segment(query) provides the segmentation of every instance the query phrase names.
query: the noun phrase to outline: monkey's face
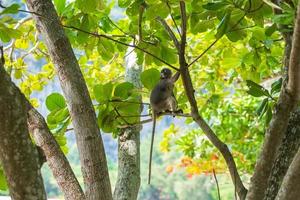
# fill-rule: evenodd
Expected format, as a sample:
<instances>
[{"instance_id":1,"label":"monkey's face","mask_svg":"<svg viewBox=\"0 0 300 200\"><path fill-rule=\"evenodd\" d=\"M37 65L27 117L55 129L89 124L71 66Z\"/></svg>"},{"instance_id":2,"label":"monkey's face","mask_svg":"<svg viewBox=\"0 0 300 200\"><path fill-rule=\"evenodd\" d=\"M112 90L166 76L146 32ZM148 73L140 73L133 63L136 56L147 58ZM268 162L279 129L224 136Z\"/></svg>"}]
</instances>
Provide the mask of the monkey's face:
<instances>
[{"instance_id":1,"label":"monkey's face","mask_svg":"<svg viewBox=\"0 0 300 200\"><path fill-rule=\"evenodd\" d=\"M172 73L170 69L166 68L163 68L161 71L160 75L161 79L168 79L172 77Z\"/></svg>"}]
</instances>

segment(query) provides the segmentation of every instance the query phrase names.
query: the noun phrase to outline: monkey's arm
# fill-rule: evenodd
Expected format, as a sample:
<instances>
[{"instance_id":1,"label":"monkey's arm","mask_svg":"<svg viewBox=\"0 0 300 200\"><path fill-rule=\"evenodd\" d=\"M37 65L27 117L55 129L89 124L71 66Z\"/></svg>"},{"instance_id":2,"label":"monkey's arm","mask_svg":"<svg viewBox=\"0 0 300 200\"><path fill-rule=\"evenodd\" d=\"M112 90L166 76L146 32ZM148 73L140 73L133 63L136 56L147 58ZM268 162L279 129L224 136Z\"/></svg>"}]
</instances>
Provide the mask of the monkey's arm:
<instances>
[{"instance_id":1,"label":"monkey's arm","mask_svg":"<svg viewBox=\"0 0 300 200\"><path fill-rule=\"evenodd\" d=\"M171 78L173 83L174 83L178 80L180 76L180 72L178 71L171 77L173 78Z\"/></svg>"}]
</instances>

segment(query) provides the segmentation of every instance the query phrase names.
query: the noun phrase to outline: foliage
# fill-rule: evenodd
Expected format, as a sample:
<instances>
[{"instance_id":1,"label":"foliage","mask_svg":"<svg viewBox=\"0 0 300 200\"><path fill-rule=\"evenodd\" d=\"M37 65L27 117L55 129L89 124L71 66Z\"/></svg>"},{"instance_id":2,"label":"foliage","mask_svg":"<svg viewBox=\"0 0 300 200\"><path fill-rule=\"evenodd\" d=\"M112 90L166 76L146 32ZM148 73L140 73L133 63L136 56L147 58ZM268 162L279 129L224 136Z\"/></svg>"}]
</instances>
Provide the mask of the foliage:
<instances>
[{"instance_id":1,"label":"foliage","mask_svg":"<svg viewBox=\"0 0 300 200\"><path fill-rule=\"evenodd\" d=\"M205 1L193 0L186 0L188 23L187 35L188 39L186 58L189 64L193 63L189 68L200 113L209 123L219 138L228 145L240 170L251 173L253 169L257 153L262 141L265 126L269 123L282 81L281 78L268 87L262 85L265 80L276 77L281 74L281 67L283 51L283 42L280 32L292 31L297 0L277 6L270 1L252 0ZM102 131L117 136L120 127L137 123L141 107L139 95L143 95L143 101L148 102L150 91L159 78L159 70L167 65L175 67L179 65L177 55L172 41L156 17L162 17L171 28L176 36L180 36L180 9L178 1L172 0L165 1L143 0L120 0L116 1L76 0L72 1L54 0L54 4L70 41L74 49L97 113L98 124ZM0 40L5 44L6 68L26 96L37 107L42 104L34 96L41 94L52 81L57 81L53 64L50 61L45 45L31 19L25 20L20 18L18 10L21 4L13 4L0 11ZM203 135L201 131L195 127L191 118L185 118L185 128L172 125L165 131L161 144L161 151L166 152L178 150L184 153L183 162L187 173L192 176L212 171L223 172L227 170L224 161ZM70 123L69 112L64 99L60 94L52 93L47 97L46 104L49 111L46 122L64 150L66 142L64 135ZM138 89L124 80L124 58L130 54L126 50L128 46L137 47L138 63L146 66L141 76L144 89ZM186 113L190 112L189 105L180 79L176 84L175 94L180 108ZM275 16L271 10L276 7L282 10L281 14ZM117 17L113 14L117 11L123 13ZM142 23L138 20L142 14ZM143 31L139 33L139 25Z\"/></svg>"}]
</instances>

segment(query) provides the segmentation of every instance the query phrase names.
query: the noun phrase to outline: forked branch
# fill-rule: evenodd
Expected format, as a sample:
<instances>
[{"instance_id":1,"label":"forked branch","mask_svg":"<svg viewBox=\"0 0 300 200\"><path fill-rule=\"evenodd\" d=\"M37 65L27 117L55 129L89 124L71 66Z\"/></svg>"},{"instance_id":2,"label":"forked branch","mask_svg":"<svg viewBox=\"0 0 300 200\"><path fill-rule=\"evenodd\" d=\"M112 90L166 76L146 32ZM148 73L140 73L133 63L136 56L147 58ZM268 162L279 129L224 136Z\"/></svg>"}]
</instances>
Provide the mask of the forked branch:
<instances>
[{"instance_id":1,"label":"forked branch","mask_svg":"<svg viewBox=\"0 0 300 200\"><path fill-rule=\"evenodd\" d=\"M237 192L241 200L245 198L247 191L243 184L239 175L237 169L234 159L226 144L223 143L216 135L209 125L205 121L199 113L198 110L197 102L194 95L194 90L192 82L186 61L185 57L186 37L187 25L187 21L186 10L184 1L180 1L181 23L181 36L180 47L178 52L179 56L180 72L186 94L191 106L191 115L193 119L199 126L203 131L208 138L216 148L220 151L224 158L228 167L234 184L237 189ZM167 32L169 31L165 28Z\"/></svg>"}]
</instances>

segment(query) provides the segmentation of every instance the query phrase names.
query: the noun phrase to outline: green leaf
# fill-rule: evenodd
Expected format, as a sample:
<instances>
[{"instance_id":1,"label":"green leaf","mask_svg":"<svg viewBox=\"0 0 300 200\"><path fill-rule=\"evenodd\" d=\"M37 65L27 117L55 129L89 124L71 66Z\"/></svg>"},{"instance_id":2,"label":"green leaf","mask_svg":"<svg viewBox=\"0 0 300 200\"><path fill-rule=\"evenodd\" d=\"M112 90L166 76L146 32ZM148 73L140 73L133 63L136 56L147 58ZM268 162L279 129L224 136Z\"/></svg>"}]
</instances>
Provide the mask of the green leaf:
<instances>
[{"instance_id":1,"label":"green leaf","mask_svg":"<svg viewBox=\"0 0 300 200\"><path fill-rule=\"evenodd\" d=\"M58 13L61 14L64 10L66 4L66 0L54 0L54 4Z\"/></svg>"},{"instance_id":2,"label":"green leaf","mask_svg":"<svg viewBox=\"0 0 300 200\"><path fill-rule=\"evenodd\" d=\"M133 1L129 0L118 0L118 3L119 7L124 8L128 7L131 3Z\"/></svg>"},{"instance_id":3,"label":"green leaf","mask_svg":"<svg viewBox=\"0 0 300 200\"><path fill-rule=\"evenodd\" d=\"M116 86L114 92L114 96L116 97L120 97L118 98L124 99L128 98L131 94L133 89L134 89L134 85L132 83L128 82L123 82L125 83L121 83Z\"/></svg>"},{"instance_id":4,"label":"green leaf","mask_svg":"<svg viewBox=\"0 0 300 200\"><path fill-rule=\"evenodd\" d=\"M22 78L23 70L16 69L14 72L14 78L17 79L21 79Z\"/></svg>"},{"instance_id":5,"label":"green leaf","mask_svg":"<svg viewBox=\"0 0 300 200\"><path fill-rule=\"evenodd\" d=\"M272 108L269 104L266 114L266 126L268 126L272 118Z\"/></svg>"},{"instance_id":6,"label":"green leaf","mask_svg":"<svg viewBox=\"0 0 300 200\"><path fill-rule=\"evenodd\" d=\"M220 38L227 32L228 28L228 25L230 20L231 12L227 12L222 19L217 28L217 32L215 36L217 40L218 39Z\"/></svg>"},{"instance_id":7,"label":"green leaf","mask_svg":"<svg viewBox=\"0 0 300 200\"><path fill-rule=\"evenodd\" d=\"M3 10L0 14L0 15L5 14L14 14L18 13L18 9L21 7L17 4L13 4Z\"/></svg>"},{"instance_id":8,"label":"green leaf","mask_svg":"<svg viewBox=\"0 0 300 200\"><path fill-rule=\"evenodd\" d=\"M49 95L46 99L46 106L49 111L52 111L56 109L62 109L66 107L66 103L64 98L61 94L57 93L53 93Z\"/></svg>"},{"instance_id":9,"label":"green leaf","mask_svg":"<svg viewBox=\"0 0 300 200\"><path fill-rule=\"evenodd\" d=\"M266 111L268 106L268 98L265 98L261 103L259 107L256 111L257 115L260 117L262 117Z\"/></svg>"},{"instance_id":10,"label":"green leaf","mask_svg":"<svg viewBox=\"0 0 300 200\"><path fill-rule=\"evenodd\" d=\"M0 38L3 43L5 43L9 42L11 38L7 31L8 30L0 26Z\"/></svg>"},{"instance_id":11,"label":"green leaf","mask_svg":"<svg viewBox=\"0 0 300 200\"><path fill-rule=\"evenodd\" d=\"M103 0L76 0L75 3L76 7L81 10L85 13L88 13L97 11L97 9L102 9L102 7L104 4Z\"/></svg>"},{"instance_id":12,"label":"green leaf","mask_svg":"<svg viewBox=\"0 0 300 200\"><path fill-rule=\"evenodd\" d=\"M160 78L160 73L157 69L153 68L146 70L141 73L141 81L144 86L149 90L152 90L154 87L158 82Z\"/></svg>"},{"instance_id":13,"label":"green leaf","mask_svg":"<svg viewBox=\"0 0 300 200\"><path fill-rule=\"evenodd\" d=\"M210 10L215 11L220 9L222 8L224 9L227 5L228 7L228 3L224 1L217 1L213 3L208 3L202 6L204 8L207 10Z\"/></svg>"},{"instance_id":14,"label":"green leaf","mask_svg":"<svg viewBox=\"0 0 300 200\"><path fill-rule=\"evenodd\" d=\"M97 47L97 50L101 57L106 61L107 61L111 60L114 55L114 44L110 41L106 39L103 39L99 40Z\"/></svg>"},{"instance_id":15,"label":"green leaf","mask_svg":"<svg viewBox=\"0 0 300 200\"><path fill-rule=\"evenodd\" d=\"M271 94L274 94L280 92L282 84L282 78L279 78L279 79L272 83L271 88Z\"/></svg>"},{"instance_id":16,"label":"green leaf","mask_svg":"<svg viewBox=\"0 0 300 200\"><path fill-rule=\"evenodd\" d=\"M89 18L87 14L85 14L82 18L81 20L80 29L85 31L89 31L90 29L90 27ZM78 31L77 36L77 41L79 44L83 44L88 40L89 34L85 33L81 31Z\"/></svg>"},{"instance_id":17,"label":"green leaf","mask_svg":"<svg viewBox=\"0 0 300 200\"><path fill-rule=\"evenodd\" d=\"M47 123L52 125L61 123L62 122L66 120L69 116L69 112L66 106L65 108L52 110L47 117Z\"/></svg>"},{"instance_id":18,"label":"green leaf","mask_svg":"<svg viewBox=\"0 0 300 200\"><path fill-rule=\"evenodd\" d=\"M112 95L113 88L113 84L110 82L105 84L104 85L100 84L94 86L94 94L97 101L97 102L102 103L107 101L111 99Z\"/></svg>"},{"instance_id":19,"label":"green leaf","mask_svg":"<svg viewBox=\"0 0 300 200\"><path fill-rule=\"evenodd\" d=\"M160 16L162 18L166 18L168 16L169 12L169 10L166 4L167 3L158 3L160 4L149 5L149 6L146 10L145 15L148 20L153 20L157 17Z\"/></svg>"},{"instance_id":20,"label":"green leaf","mask_svg":"<svg viewBox=\"0 0 300 200\"><path fill-rule=\"evenodd\" d=\"M116 116L114 111L112 111L105 116L103 118L101 125L103 132L108 133L114 132L112 131L117 127L114 127L115 123L115 120Z\"/></svg>"},{"instance_id":21,"label":"green leaf","mask_svg":"<svg viewBox=\"0 0 300 200\"><path fill-rule=\"evenodd\" d=\"M246 80L247 84L248 88L249 86L249 91L248 89L247 93L255 97L259 97L264 96L271 97L271 96L268 91L268 90L256 83L250 80Z\"/></svg>"},{"instance_id":22,"label":"green leaf","mask_svg":"<svg viewBox=\"0 0 300 200\"><path fill-rule=\"evenodd\" d=\"M277 26L274 22L274 24L270 26L265 29L265 35L270 37L277 29Z\"/></svg>"},{"instance_id":23,"label":"green leaf","mask_svg":"<svg viewBox=\"0 0 300 200\"><path fill-rule=\"evenodd\" d=\"M102 122L105 116L108 115L109 111L110 112L109 108L109 104L104 104L106 105L100 105L98 108L98 117L97 119L98 125L101 129L102 127Z\"/></svg>"},{"instance_id":24,"label":"green leaf","mask_svg":"<svg viewBox=\"0 0 300 200\"><path fill-rule=\"evenodd\" d=\"M5 191L8 189L4 174L2 168L0 168L0 190Z\"/></svg>"}]
</instances>

